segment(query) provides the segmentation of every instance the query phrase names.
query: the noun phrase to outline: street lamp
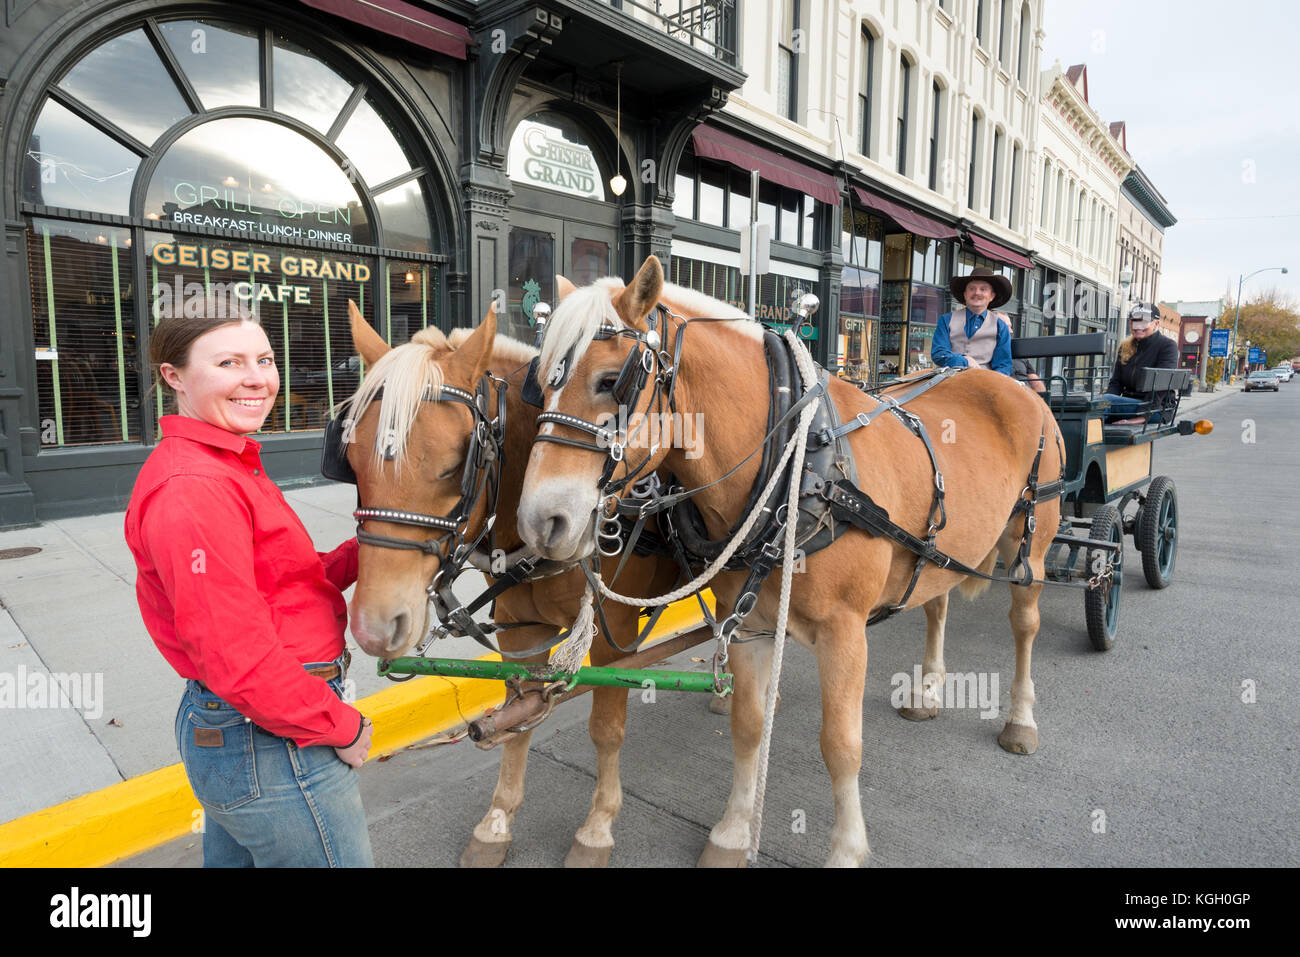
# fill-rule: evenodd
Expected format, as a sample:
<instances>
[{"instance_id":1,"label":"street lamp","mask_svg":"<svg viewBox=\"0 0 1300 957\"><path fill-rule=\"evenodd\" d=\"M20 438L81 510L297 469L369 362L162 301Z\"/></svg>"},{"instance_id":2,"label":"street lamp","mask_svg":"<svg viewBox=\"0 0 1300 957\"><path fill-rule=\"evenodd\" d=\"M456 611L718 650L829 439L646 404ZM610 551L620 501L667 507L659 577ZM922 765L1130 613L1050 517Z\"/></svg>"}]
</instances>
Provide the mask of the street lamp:
<instances>
[{"instance_id":1,"label":"street lamp","mask_svg":"<svg viewBox=\"0 0 1300 957\"><path fill-rule=\"evenodd\" d=\"M1233 375L1238 374L1238 361L1237 336L1242 286L1245 278L1249 278L1266 271L1280 270L1285 275L1288 271L1287 267L1266 267L1244 276L1239 276L1239 286L1235 309L1233 338L1232 336L1234 365Z\"/></svg>"}]
</instances>

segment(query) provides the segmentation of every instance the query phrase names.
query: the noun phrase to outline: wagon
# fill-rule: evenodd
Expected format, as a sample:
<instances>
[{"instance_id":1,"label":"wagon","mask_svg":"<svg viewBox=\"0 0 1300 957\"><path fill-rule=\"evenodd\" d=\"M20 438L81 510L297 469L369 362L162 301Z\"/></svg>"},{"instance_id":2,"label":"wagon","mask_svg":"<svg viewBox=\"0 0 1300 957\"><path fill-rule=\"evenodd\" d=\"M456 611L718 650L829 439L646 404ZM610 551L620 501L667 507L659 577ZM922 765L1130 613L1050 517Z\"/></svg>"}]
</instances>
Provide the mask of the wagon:
<instances>
[{"instance_id":1,"label":"wagon","mask_svg":"<svg viewBox=\"0 0 1300 957\"><path fill-rule=\"evenodd\" d=\"M1102 393L1112 371L1099 358L1105 351L1104 333L1023 338L1012 342L1012 357L1030 360L1090 358L1088 363L1071 362L1067 368L1044 378L1044 396L1060 428L1065 450L1061 525L1046 558L1046 580L1064 582L1085 579L1093 586L1084 591L1088 637L1097 650L1109 650L1116 640L1124 572L1123 536L1130 535L1141 557L1142 574L1150 588L1163 589L1171 583L1176 563L1179 518L1176 488L1171 476L1153 474L1154 441L1167 436L1209 433L1213 425L1206 420L1177 420L1179 402L1192 377L1191 369L1144 369L1137 384L1145 396L1139 407L1125 416L1143 420L1137 424L1108 423L1111 400ZM1113 560L1099 549L1082 547L1076 533L1084 530L1088 540L1114 542Z\"/></svg>"}]
</instances>

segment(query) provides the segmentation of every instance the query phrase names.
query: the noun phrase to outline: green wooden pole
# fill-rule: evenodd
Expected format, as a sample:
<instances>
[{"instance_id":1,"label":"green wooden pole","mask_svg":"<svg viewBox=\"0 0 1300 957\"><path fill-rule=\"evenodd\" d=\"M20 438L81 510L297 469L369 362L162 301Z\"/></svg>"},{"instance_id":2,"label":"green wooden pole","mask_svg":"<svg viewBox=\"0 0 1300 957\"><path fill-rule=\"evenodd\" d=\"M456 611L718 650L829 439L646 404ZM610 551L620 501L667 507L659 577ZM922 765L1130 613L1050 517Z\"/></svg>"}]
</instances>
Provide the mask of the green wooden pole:
<instances>
[{"instance_id":1,"label":"green wooden pole","mask_svg":"<svg viewBox=\"0 0 1300 957\"><path fill-rule=\"evenodd\" d=\"M556 671L547 665L498 661L411 657L403 657L379 662L377 673L418 674L493 680L517 679L548 682L563 680L570 686L585 685L609 687L644 688L649 681L656 690L668 690L710 693L715 691L713 673L603 667L584 667L573 673ZM734 675L723 674L724 695L733 691Z\"/></svg>"},{"instance_id":2,"label":"green wooden pole","mask_svg":"<svg viewBox=\"0 0 1300 957\"><path fill-rule=\"evenodd\" d=\"M324 326L324 337L327 380L327 397L330 414L333 415L334 403L331 350L328 305L328 297L327 280L321 279Z\"/></svg>"}]
</instances>

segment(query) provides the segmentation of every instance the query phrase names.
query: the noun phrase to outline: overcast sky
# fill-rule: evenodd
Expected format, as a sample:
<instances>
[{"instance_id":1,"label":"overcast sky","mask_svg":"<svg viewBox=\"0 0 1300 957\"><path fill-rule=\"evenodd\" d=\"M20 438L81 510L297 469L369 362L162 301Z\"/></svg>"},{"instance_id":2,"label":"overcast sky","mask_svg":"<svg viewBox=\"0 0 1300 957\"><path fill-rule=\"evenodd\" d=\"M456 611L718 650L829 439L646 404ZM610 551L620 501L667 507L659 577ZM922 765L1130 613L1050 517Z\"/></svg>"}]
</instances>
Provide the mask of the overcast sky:
<instances>
[{"instance_id":1,"label":"overcast sky","mask_svg":"<svg viewBox=\"0 0 1300 957\"><path fill-rule=\"evenodd\" d=\"M1160 192L1178 221L1166 231L1159 296L1162 301L1216 299L1230 289L1235 297L1238 275L1266 267L1288 266L1288 275L1268 271L1245 283L1242 299L1274 286L1300 303L1300 6L1292 0L1235 0L1229 3L1195 0L1046 0L1043 67L1087 63L1089 102L1105 122L1126 121L1128 150Z\"/></svg>"}]
</instances>

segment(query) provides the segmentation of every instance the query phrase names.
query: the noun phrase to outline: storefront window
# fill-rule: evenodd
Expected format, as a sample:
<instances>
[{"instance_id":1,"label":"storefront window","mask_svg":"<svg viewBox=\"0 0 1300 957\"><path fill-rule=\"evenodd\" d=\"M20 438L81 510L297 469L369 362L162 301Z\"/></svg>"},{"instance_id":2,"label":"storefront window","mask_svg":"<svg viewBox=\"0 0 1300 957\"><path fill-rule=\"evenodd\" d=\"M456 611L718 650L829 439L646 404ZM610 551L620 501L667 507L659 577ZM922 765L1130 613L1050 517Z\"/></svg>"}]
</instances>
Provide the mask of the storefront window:
<instances>
[{"instance_id":1,"label":"storefront window","mask_svg":"<svg viewBox=\"0 0 1300 957\"><path fill-rule=\"evenodd\" d=\"M166 42L206 109L239 105L260 106L259 63L259 31L250 27L204 19L165 22L159 25Z\"/></svg>"},{"instance_id":2,"label":"storefront window","mask_svg":"<svg viewBox=\"0 0 1300 957\"><path fill-rule=\"evenodd\" d=\"M794 245L799 245L799 228L801 217L801 205L802 195L789 190L783 190L781 197L780 220L780 229L777 238L782 242Z\"/></svg>"},{"instance_id":3,"label":"storefront window","mask_svg":"<svg viewBox=\"0 0 1300 957\"><path fill-rule=\"evenodd\" d=\"M353 85L304 48L282 37L277 37L274 44L273 69L274 110L298 119L318 131L327 132L351 95Z\"/></svg>"},{"instance_id":4,"label":"storefront window","mask_svg":"<svg viewBox=\"0 0 1300 957\"><path fill-rule=\"evenodd\" d=\"M122 215L129 215L131 190L140 157L74 114L55 100L46 100L31 137L23 170L23 200L32 204Z\"/></svg>"},{"instance_id":5,"label":"storefront window","mask_svg":"<svg viewBox=\"0 0 1300 957\"><path fill-rule=\"evenodd\" d=\"M577 238L570 243L570 280L580 288L591 284L610 273L610 247L607 243L593 239Z\"/></svg>"},{"instance_id":6,"label":"storefront window","mask_svg":"<svg viewBox=\"0 0 1300 957\"><path fill-rule=\"evenodd\" d=\"M673 211L675 216L680 219L695 219L695 208L694 201L696 161L693 153L687 151L681 158L675 178Z\"/></svg>"},{"instance_id":7,"label":"storefront window","mask_svg":"<svg viewBox=\"0 0 1300 957\"><path fill-rule=\"evenodd\" d=\"M432 232L423 191L419 180L413 180L395 187L374 197L384 229L384 243L386 247L416 252L433 252L431 245Z\"/></svg>"},{"instance_id":8,"label":"storefront window","mask_svg":"<svg viewBox=\"0 0 1300 957\"><path fill-rule=\"evenodd\" d=\"M740 296L740 269L713 262L707 262L673 255L670 268L672 282L683 287L693 289L742 309L748 309Z\"/></svg>"},{"instance_id":9,"label":"storefront window","mask_svg":"<svg viewBox=\"0 0 1300 957\"><path fill-rule=\"evenodd\" d=\"M153 143L161 133L191 113L144 32L138 29L102 44L78 62L60 82L59 87L146 145Z\"/></svg>"},{"instance_id":10,"label":"storefront window","mask_svg":"<svg viewBox=\"0 0 1300 957\"><path fill-rule=\"evenodd\" d=\"M570 118L561 114L544 111L532 115L517 125L511 139L507 159L507 172L512 180L530 186L602 201L606 199L603 175L583 130Z\"/></svg>"},{"instance_id":11,"label":"storefront window","mask_svg":"<svg viewBox=\"0 0 1300 957\"><path fill-rule=\"evenodd\" d=\"M145 200L145 218L196 226L254 232L271 239L281 237L368 245L374 240L358 192L334 160L299 134L274 122L241 117L220 119L199 126L182 136L166 153L154 173Z\"/></svg>"},{"instance_id":12,"label":"storefront window","mask_svg":"<svg viewBox=\"0 0 1300 957\"><path fill-rule=\"evenodd\" d=\"M842 312L862 316L878 316L880 312L880 274L871 271L845 267L842 276L840 308Z\"/></svg>"},{"instance_id":13,"label":"storefront window","mask_svg":"<svg viewBox=\"0 0 1300 957\"><path fill-rule=\"evenodd\" d=\"M206 297L230 310L240 303L256 313L274 352L281 379L279 396L262 432L271 433L323 428L331 406L354 391L359 383L359 368L348 360L354 353L349 330L348 301L353 300L367 317L374 314L374 262L370 258L284 247L164 233L147 233L146 256L152 315L156 320L181 310L200 308ZM389 334L389 327L380 325L381 334Z\"/></svg>"},{"instance_id":14,"label":"storefront window","mask_svg":"<svg viewBox=\"0 0 1300 957\"><path fill-rule=\"evenodd\" d=\"M816 248L817 236L816 230L818 201L811 196L804 194L802 198L802 219L800 235L800 246L811 249Z\"/></svg>"},{"instance_id":15,"label":"storefront window","mask_svg":"<svg viewBox=\"0 0 1300 957\"><path fill-rule=\"evenodd\" d=\"M729 204L729 224L732 229L739 229L750 221L751 207L751 189L750 174L739 170L732 170L730 174L730 184L728 200Z\"/></svg>"},{"instance_id":16,"label":"storefront window","mask_svg":"<svg viewBox=\"0 0 1300 957\"><path fill-rule=\"evenodd\" d=\"M550 233L516 227L510 229L509 254L510 283L506 318L498 317L498 331L530 344L534 339L532 309L539 301L554 304L555 242Z\"/></svg>"},{"instance_id":17,"label":"storefront window","mask_svg":"<svg viewBox=\"0 0 1300 957\"><path fill-rule=\"evenodd\" d=\"M844 207L841 238L843 259L846 265L861 267L877 271L881 269L884 230L882 221L861 209L850 211L849 206Z\"/></svg>"},{"instance_id":18,"label":"storefront window","mask_svg":"<svg viewBox=\"0 0 1300 957\"><path fill-rule=\"evenodd\" d=\"M279 37L273 48L273 90L262 86L262 30L221 21L193 18L155 23L176 65L166 69L143 27L109 40L82 57L58 82L62 92L86 108L74 110L47 96L33 129L22 171L32 298L42 448L154 440L158 432L149 422L176 407L164 391L140 397L145 372L137 366L147 325L174 311L238 300L255 310L271 342L281 376L281 392L264 432L320 429L331 408L355 389L361 372L349 335L348 300L372 317L388 341L403 342L416 330L436 323L443 293L426 180L412 175L415 166L378 100L358 100L345 124L339 119L355 87L305 47ZM261 111L263 102L325 134L338 122L340 159L272 115L207 118L192 115L170 73L178 66L206 111L232 105ZM188 126L157 159L150 181L135 188L142 157L108 135L100 116L147 144L182 122ZM141 217L148 225L120 228L70 221L82 211ZM326 244L378 245L400 255L382 260L378 251L341 253L319 248ZM132 241L145 247L144 272L136 272ZM66 220L50 219L41 206L73 210ZM370 187L410 176L377 196ZM245 240L212 234L214 230L247 234Z\"/></svg>"},{"instance_id":19,"label":"storefront window","mask_svg":"<svg viewBox=\"0 0 1300 957\"><path fill-rule=\"evenodd\" d=\"M369 186L374 187L391 180L410 170L411 166L395 133L375 109L370 100L366 99L359 103L335 142Z\"/></svg>"},{"instance_id":20,"label":"storefront window","mask_svg":"<svg viewBox=\"0 0 1300 957\"><path fill-rule=\"evenodd\" d=\"M28 260L32 293L40 442L42 448L60 448L94 443L138 441L139 383L129 231L101 226L33 219L28 226Z\"/></svg>"},{"instance_id":21,"label":"storefront window","mask_svg":"<svg viewBox=\"0 0 1300 957\"><path fill-rule=\"evenodd\" d=\"M934 285L946 284L948 278L948 256L950 245L947 240L928 239L918 236L913 239L913 253L912 276L914 280Z\"/></svg>"},{"instance_id":22,"label":"storefront window","mask_svg":"<svg viewBox=\"0 0 1300 957\"><path fill-rule=\"evenodd\" d=\"M699 208L697 218L700 222L716 226L724 226L726 170L717 165L701 161L699 176ZM738 224L733 224L733 228L738 228Z\"/></svg>"},{"instance_id":23,"label":"storefront window","mask_svg":"<svg viewBox=\"0 0 1300 957\"><path fill-rule=\"evenodd\" d=\"M398 345L409 341L417 332L437 324L436 308L439 273L437 268L425 263L390 260L388 264L388 284L387 313L382 331L389 344Z\"/></svg>"}]
</instances>

